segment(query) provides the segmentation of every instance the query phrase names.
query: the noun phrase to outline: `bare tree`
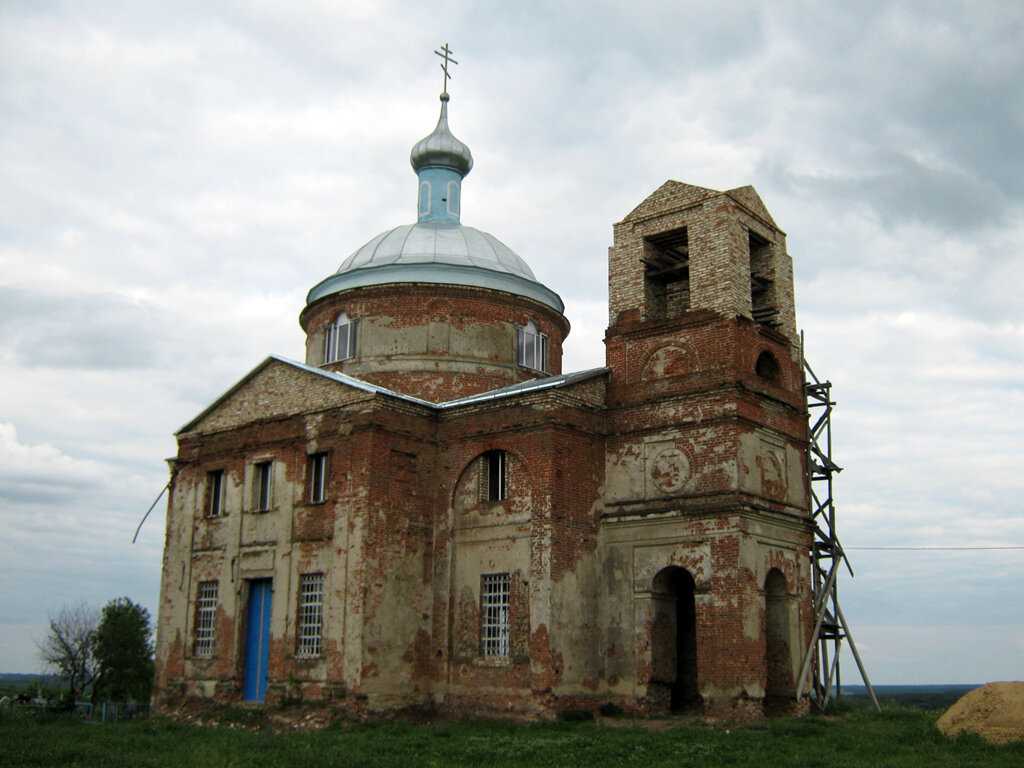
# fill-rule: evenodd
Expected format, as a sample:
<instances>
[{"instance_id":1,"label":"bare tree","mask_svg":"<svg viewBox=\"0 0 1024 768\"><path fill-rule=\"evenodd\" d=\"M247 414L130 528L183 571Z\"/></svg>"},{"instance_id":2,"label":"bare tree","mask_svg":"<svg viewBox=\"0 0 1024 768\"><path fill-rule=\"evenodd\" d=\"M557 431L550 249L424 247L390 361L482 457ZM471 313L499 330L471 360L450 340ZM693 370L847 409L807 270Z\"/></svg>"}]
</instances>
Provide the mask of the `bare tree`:
<instances>
[{"instance_id":1,"label":"bare tree","mask_svg":"<svg viewBox=\"0 0 1024 768\"><path fill-rule=\"evenodd\" d=\"M36 642L41 659L45 665L59 673L68 682L71 703L75 702L88 686L94 682L99 670L95 654L96 638L100 612L84 603L73 606L64 605L57 614L50 617L49 630L45 638Z\"/></svg>"}]
</instances>

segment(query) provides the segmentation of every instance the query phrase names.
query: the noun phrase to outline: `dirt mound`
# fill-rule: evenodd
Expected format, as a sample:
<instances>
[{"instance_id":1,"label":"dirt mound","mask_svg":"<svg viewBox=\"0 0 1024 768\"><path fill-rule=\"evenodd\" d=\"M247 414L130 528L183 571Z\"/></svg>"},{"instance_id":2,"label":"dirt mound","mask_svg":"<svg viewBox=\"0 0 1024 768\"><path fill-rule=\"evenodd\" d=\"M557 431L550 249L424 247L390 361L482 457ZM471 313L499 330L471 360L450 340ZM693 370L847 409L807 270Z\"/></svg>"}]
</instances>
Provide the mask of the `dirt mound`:
<instances>
[{"instance_id":1,"label":"dirt mound","mask_svg":"<svg viewBox=\"0 0 1024 768\"><path fill-rule=\"evenodd\" d=\"M937 721L937 727L945 736L955 736L964 731L975 732L991 743L1002 744L1019 740L1024 741L1024 682L992 682L967 693L949 708Z\"/></svg>"}]
</instances>

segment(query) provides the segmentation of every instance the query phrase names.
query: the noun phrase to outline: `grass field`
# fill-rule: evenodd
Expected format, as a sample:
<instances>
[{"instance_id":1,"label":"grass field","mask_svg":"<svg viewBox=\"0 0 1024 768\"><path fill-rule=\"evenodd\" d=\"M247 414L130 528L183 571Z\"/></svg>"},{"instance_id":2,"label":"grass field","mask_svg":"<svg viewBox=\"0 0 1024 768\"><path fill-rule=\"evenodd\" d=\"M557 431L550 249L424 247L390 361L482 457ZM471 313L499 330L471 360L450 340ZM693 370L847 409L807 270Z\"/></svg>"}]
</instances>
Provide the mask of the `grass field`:
<instances>
[{"instance_id":1,"label":"grass field","mask_svg":"<svg viewBox=\"0 0 1024 768\"><path fill-rule=\"evenodd\" d=\"M590 722L525 725L487 722L390 723L373 725L337 725L322 731L282 733L188 726L160 719L104 724L87 723L63 716L19 712L0 714L0 766L82 768L200 767L205 768L315 768L319 766L470 766L477 768L499 768L503 766L758 766L798 766L802 768L846 766L1024 767L1024 744L993 748L974 736L949 741L933 728L937 712L889 705L881 715L857 708L839 716L773 720L760 726L728 729L689 725L652 731L623 720L612 726Z\"/></svg>"}]
</instances>

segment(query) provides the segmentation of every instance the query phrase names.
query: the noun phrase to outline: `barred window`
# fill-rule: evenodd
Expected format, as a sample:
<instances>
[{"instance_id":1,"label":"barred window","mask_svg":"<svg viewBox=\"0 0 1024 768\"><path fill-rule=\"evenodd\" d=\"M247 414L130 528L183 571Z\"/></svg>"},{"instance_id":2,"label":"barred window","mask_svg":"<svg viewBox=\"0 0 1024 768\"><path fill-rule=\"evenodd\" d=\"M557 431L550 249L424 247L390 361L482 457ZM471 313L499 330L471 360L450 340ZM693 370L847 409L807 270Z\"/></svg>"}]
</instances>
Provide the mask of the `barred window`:
<instances>
[{"instance_id":1,"label":"barred window","mask_svg":"<svg viewBox=\"0 0 1024 768\"><path fill-rule=\"evenodd\" d=\"M271 509L272 493L272 462L268 461L255 464L253 496L254 506L256 512L267 512Z\"/></svg>"},{"instance_id":2,"label":"barred window","mask_svg":"<svg viewBox=\"0 0 1024 768\"><path fill-rule=\"evenodd\" d=\"M480 501L501 501L507 499L507 456L505 451L499 450L492 450L482 454L480 468L479 493Z\"/></svg>"},{"instance_id":3,"label":"barred window","mask_svg":"<svg viewBox=\"0 0 1024 768\"><path fill-rule=\"evenodd\" d=\"M510 653L509 635L510 631L509 607L510 603L510 586L511 582L509 573L481 575L481 656L486 657L508 657Z\"/></svg>"},{"instance_id":4,"label":"barred window","mask_svg":"<svg viewBox=\"0 0 1024 768\"><path fill-rule=\"evenodd\" d=\"M207 473L207 490L208 494L207 517L220 517L223 513L224 483L224 470L216 470Z\"/></svg>"},{"instance_id":5,"label":"barred window","mask_svg":"<svg viewBox=\"0 0 1024 768\"><path fill-rule=\"evenodd\" d=\"M351 320L343 313L338 316L334 322L327 326L324 339L324 363L329 363L347 359L355 356L358 324L358 320Z\"/></svg>"},{"instance_id":6,"label":"barred window","mask_svg":"<svg viewBox=\"0 0 1024 768\"><path fill-rule=\"evenodd\" d=\"M327 479L328 457L327 453L322 452L313 454L309 456L309 476L310 480L309 493L309 499L311 503L320 503L326 500L326 489Z\"/></svg>"},{"instance_id":7,"label":"barred window","mask_svg":"<svg viewBox=\"0 0 1024 768\"><path fill-rule=\"evenodd\" d=\"M300 575L298 610L298 638L297 655L301 657L315 657L320 655L321 649L324 577L324 573L314 573Z\"/></svg>"},{"instance_id":8,"label":"barred window","mask_svg":"<svg viewBox=\"0 0 1024 768\"><path fill-rule=\"evenodd\" d=\"M544 372L548 372L548 336L540 332L531 320L526 326L517 328L517 362L519 366Z\"/></svg>"},{"instance_id":9,"label":"barred window","mask_svg":"<svg viewBox=\"0 0 1024 768\"><path fill-rule=\"evenodd\" d=\"M196 607L194 655L201 657L213 657L215 638L215 623L218 595L218 581L213 581L199 582L197 593Z\"/></svg>"}]
</instances>

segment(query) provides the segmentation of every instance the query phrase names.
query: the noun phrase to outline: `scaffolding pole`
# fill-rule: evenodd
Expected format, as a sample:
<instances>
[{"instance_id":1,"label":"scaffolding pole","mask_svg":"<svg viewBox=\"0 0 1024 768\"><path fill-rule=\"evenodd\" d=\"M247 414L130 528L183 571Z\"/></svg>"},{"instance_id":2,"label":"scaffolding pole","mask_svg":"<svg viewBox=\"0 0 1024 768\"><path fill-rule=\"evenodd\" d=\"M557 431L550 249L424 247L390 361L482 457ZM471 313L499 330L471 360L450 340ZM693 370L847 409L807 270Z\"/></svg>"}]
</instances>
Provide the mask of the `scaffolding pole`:
<instances>
[{"instance_id":1,"label":"scaffolding pole","mask_svg":"<svg viewBox=\"0 0 1024 768\"><path fill-rule=\"evenodd\" d=\"M809 422L808 469L807 483L811 502L811 518L814 534L811 555L811 568L814 628L803 657L797 691L798 699L810 690L817 707L823 710L830 700L838 700L841 690L840 657L843 641L848 643L866 688L876 708L880 711L880 706L839 603L838 572L844 565L852 577L853 571L838 539L833 488L834 476L843 470L833 460L831 417L835 403L831 397L832 382L819 379L803 356L803 337L801 333L801 355L805 377L804 388Z\"/></svg>"}]
</instances>

